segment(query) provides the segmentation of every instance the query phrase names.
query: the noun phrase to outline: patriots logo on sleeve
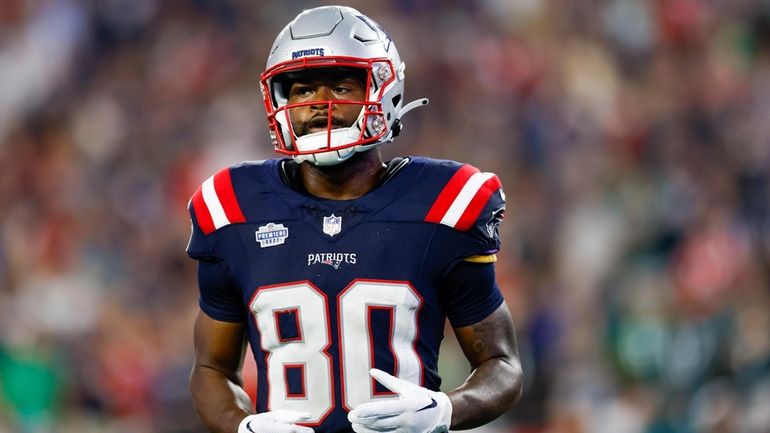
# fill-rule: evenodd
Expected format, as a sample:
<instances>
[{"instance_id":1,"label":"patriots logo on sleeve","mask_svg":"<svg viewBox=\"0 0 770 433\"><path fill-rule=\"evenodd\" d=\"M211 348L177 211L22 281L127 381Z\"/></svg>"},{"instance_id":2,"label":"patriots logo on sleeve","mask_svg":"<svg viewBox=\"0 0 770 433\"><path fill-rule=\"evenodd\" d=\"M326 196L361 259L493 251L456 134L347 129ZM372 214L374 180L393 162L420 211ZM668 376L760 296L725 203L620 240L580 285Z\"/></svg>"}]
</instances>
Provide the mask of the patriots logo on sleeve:
<instances>
[{"instance_id":1,"label":"patriots logo on sleeve","mask_svg":"<svg viewBox=\"0 0 770 433\"><path fill-rule=\"evenodd\" d=\"M498 232L498 228L500 224L504 219L505 207L502 207L493 211L490 219L486 226L487 233L490 238L496 237Z\"/></svg>"}]
</instances>

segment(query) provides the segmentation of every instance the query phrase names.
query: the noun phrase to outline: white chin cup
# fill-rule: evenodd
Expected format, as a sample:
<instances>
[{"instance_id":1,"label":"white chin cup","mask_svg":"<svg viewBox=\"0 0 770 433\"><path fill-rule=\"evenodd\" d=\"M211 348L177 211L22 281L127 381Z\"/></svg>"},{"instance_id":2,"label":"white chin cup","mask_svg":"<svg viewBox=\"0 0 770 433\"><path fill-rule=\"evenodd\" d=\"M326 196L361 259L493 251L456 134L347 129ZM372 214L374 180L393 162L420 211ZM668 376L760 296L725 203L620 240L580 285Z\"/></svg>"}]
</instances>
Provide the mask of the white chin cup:
<instances>
[{"instance_id":1,"label":"white chin cup","mask_svg":"<svg viewBox=\"0 0 770 433\"><path fill-rule=\"evenodd\" d=\"M333 165L344 161L351 157L357 150L361 146L356 146L335 150L336 147L342 146L357 141L359 138L360 131L355 125L350 127L333 129L329 135L329 131L322 131L308 134L297 138L296 141L297 150L304 152L317 150L327 148L327 142L329 148L334 149L329 151L310 154L303 154L294 156L295 161L300 162L307 161L317 165Z\"/></svg>"},{"instance_id":2,"label":"white chin cup","mask_svg":"<svg viewBox=\"0 0 770 433\"><path fill-rule=\"evenodd\" d=\"M313 154L296 155L292 157L297 163L301 163L307 161L315 165L322 166L329 166L338 164L350 158L355 153L359 146L352 147L343 149L317 153Z\"/></svg>"}]
</instances>

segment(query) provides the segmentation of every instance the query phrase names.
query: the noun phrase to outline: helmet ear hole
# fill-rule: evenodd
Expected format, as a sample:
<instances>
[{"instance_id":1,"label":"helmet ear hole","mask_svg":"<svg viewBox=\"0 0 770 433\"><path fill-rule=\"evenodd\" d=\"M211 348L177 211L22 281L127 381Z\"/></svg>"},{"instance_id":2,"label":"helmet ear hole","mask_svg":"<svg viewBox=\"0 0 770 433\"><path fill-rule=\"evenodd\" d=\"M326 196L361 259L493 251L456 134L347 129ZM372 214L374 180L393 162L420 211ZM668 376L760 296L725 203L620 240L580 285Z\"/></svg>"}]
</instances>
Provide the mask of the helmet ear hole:
<instances>
[{"instance_id":1,"label":"helmet ear hole","mask_svg":"<svg viewBox=\"0 0 770 433\"><path fill-rule=\"evenodd\" d=\"M397 107L400 102L401 102L402 96L401 94L397 94L391 99L393 107Z\"/></svg>"}]
</instances>

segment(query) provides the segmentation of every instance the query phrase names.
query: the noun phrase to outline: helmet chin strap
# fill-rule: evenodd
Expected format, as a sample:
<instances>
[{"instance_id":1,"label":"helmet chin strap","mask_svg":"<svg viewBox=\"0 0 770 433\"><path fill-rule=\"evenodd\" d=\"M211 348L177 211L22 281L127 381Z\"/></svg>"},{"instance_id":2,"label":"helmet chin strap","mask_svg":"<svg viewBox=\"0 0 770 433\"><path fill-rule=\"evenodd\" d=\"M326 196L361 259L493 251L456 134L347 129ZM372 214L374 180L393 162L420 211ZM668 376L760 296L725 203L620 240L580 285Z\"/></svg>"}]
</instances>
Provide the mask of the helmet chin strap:
<instances>
[{"instance_id":1,"label":"helmet chin strap","mask_svg":"<svg viewBox=\"0 0 770 433\"><path fill-rule=\"evenodd\" d=\"M424 106L429 103L429 98L419 98L403 106L399 111L393 124L392 128L392 133L390 137L387 141L391 141L401 133L403 126L401 119L406 113L416 108Z\"/></svg>"},{"instance_id":2,"label":"helmet chin strap","mask_svg":"<svg viewBox=\"0 0 770 433\"><path fill-rule=\"evenodd\" d=\"M415 108L421 107L426 105L430 102L428 98L419 98L409 103L402 107L397 116L396 115L397 120L407 113Z\"/></svg>"}]
</instances>

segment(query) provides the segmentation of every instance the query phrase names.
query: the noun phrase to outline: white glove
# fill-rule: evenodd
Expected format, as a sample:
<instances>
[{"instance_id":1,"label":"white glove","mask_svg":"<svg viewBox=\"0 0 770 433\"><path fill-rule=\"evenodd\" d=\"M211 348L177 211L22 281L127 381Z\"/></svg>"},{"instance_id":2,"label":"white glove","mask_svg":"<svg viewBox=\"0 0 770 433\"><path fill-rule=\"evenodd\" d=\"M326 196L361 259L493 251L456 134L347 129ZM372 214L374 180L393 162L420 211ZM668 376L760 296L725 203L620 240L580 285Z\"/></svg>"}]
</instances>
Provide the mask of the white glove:
<instances>
[{"instance_id":1,"label":"white glove","mask_svg":"<svg viewBox=\"0 0 770 433\"><path fill-rule=\"evenodd\" d=\"M357 433L387 432L392 433L432 433L447 432L451 422L452 406L448 396L440 392L435 392L395 377L378 369L370 369L370 375L385 387L399 395L398 399L376 401L359 404L348 415L348 419L352 424L353 430Z\"/></svg>"},{"instance_id":2,"label":"white glove","mask_svg":"<svg viewBox=\"0 0 770 433\"><path fill-rule=\"evenodd\" d=\"M311 414L307 413L288 410L275 410L245 417L239 424L238 433L314 433L312 428L293 424L310 418Z\"/></svg>"}]
</instances>

